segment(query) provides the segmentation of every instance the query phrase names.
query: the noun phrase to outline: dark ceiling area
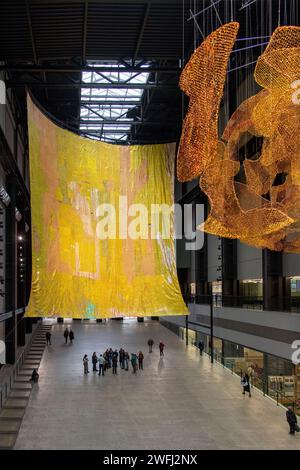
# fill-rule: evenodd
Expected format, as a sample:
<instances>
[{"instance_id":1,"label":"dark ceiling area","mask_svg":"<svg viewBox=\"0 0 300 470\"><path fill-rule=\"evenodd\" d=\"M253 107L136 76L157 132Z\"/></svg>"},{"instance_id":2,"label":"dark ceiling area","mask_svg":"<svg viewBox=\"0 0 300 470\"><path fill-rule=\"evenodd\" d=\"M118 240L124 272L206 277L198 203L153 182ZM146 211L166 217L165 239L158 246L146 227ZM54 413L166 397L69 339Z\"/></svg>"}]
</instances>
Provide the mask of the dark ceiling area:
<instances>
[{"instance_id":1,"label":"dark ceiling area","mask_svg":"<svg viewBox=\"0 0 300 470\"><path fill-rule=\"evenodd\" d=\"M139 103L132 102L128 118L133 119L128 137L128 143L142 143L172 141L178 139L182 118L181 93L178 87L178 81L183 53L183 43L190 46L192 42L193 32L192 23L185 27L185 37L183 42L183 0L127 0L111 1L107 0L77 1L10 0L0 2L0 59L7 74L7 88L14 89L19 101L25 111L26 89L30 90L36 100L52 116L74 131L78 131L80 124L80 106L81 90L89 85L82 82L82 71L93 71L93 63L102 64L99 73L111 70L104 65L122 67L122 72L131 73L133 77L145 69L149 74L147 83L139 86L143 92ZM111 83L106 81L93 86L98 89L111 88ZM113 87L125 86L120 80L114 80ZM112 126L116 122L112 119L107 119ZM131 88L136 89L136 85L128 83ZM101 117L95 122L100 126ZM184 14L188 16L188 4ZM94 129L95 136L100 134ZM115 100L111 104L116 107ZM25 119L24 113L21 119Z\"/></svg>"},{"instance_id":2,"label":"dark ceiling area","mask_svg":"<svg viewBox=\"0 0 300 470\"><path fill-rule=\"evenodd\" d=\"M206 36L221 25L231 20L240 21L239 39L231 56L229 67L230 90L235 90L246 74L253 71L255 61L264 48L271 33L281 21L287 24L295 24L295 18L288 17L290 10L299 19L299 10L297 4L286 13L286 0L276 0L276 9L272 0L51 0L0 0L0 68L5 74L7 89L12 91L19 123L26 129L26 90L30 91L35 99L55 121L72 130L93 138L103 139L114 132L117 143L119 134L121 143L143 144L176 141L180 136L183 113L187 103L177 85L182 65ZM145 80L138 83L139 77L148 72Z\"/></svg>"}]
</instances>

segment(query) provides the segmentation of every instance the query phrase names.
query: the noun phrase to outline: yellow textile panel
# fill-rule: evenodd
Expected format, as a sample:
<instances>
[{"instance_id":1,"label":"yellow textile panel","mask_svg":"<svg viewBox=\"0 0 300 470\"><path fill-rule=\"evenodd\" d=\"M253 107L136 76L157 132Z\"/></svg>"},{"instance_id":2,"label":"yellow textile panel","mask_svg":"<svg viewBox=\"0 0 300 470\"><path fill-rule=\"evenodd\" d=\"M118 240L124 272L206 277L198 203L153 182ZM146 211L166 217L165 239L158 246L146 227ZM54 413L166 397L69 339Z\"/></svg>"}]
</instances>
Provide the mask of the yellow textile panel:
<instances>
[{"instance_id":1,"label":"yellow textile panel","mask_svg":"<svg viewBox=\"0 0 300 470\"><path fill-rule=\"evenodd\" d=\"M276 28L267 47L257 62L254 76L258 84L264 87L261 91L243 102L233 114L228 123L221 139L217 139L218 126L217 117L221 96L219 96L221 82L217 74L216 81L210 80L206 81L205 100L199 101L191 100L203 87L203 83L197 82L198 77L193 68L195 64L193 56L182 74L181 82L186 83L187 71L192 70L196 81L189 81L190 89L182 87L189 96L193 106L194 125L199 130L197 137L198 146L189 147L192 139L187 144L187 149L181 148L178 178L184 180L200 175L200 187L207 194L210 204L210 213L207 220L197 228L208 233L230 238L236 238L253 246L288 252L300 252L300 27L289 26ZM240 163L238 153L240 146L245 144L252 136L263 137L261 153ZM208 69L209 50L206 50L206 56L198 55L197 66L201 74ZM218 56L228 59L229 43L218 43ZM196 52L201 50L208 40L222 30L228 33L231 23L220 28L207 38ZM202 117L207 110L212 110L212 119L207 121L206 128L202 124ZM195 164L188 166L190 161L190 147L195 151L194 158ZM212 97L218 97L212 106ZM183 166L185 157L188 164ZM185 139L186 130L182 131Z\"/></svg>"},{"instance_id":2,"label":"yellow textile panel","mask_svg":"<svg viewBox=\"0 0 300 470\"><path fill-rule=\"evenodd\" d=\"M173 177L175 154L175 144L146 146L118 146L82 138L53 124L28 98L32 227L32 286L30 300L26 315L48 317L97 318L133 316L183 315L189 313L182 298L177 276L175 262L172 215L170 224L171 236L167 237L163 231L161 221L151 218L153 204L173 205Z\"/></svg>"}]
</instances>

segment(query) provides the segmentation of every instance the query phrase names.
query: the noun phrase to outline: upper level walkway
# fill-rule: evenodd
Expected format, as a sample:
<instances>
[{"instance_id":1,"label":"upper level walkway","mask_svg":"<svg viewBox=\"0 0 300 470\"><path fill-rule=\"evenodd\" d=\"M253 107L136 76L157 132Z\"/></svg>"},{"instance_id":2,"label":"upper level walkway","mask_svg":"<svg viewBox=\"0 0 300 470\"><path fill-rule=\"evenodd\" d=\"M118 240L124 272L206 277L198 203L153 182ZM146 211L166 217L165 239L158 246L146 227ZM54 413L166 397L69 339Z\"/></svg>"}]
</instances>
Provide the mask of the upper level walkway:
<instances>
[{"instance_id":1,"label":"upper level walkway","mask_svg":"<svg viewBox=\"0 0 300 470\"><path fill-rule=\"evenodd\" d=\"M252 399L242 395L240 380L217 364L211 365L208 356L199 357L198 349L188 347L174 334L156 322L139 323L135 321L119 322L112 321L102 324L72 323L75 339L73 345L64 344L63 331L66 324L54 324L52 331L52 345L46 348L39 370L40 382L34 386L14 449L226 449L300 449L300 436L289 436L285 410L253 389ZM145 356L144 370L133 375L131 367L128 372L119 369L115 377L110 369L103 378L92 372L91 356L93 352L102 353L107 347L118 348L123 347L130 353L142 350ZM86 353L89 357L89 374L83 375L82 357ZM161 339L166 346L164 359L159 357L158 344ZM153 337L155 343L153 353L148 354L147 339Z\"/></svg>"}]
</instances>

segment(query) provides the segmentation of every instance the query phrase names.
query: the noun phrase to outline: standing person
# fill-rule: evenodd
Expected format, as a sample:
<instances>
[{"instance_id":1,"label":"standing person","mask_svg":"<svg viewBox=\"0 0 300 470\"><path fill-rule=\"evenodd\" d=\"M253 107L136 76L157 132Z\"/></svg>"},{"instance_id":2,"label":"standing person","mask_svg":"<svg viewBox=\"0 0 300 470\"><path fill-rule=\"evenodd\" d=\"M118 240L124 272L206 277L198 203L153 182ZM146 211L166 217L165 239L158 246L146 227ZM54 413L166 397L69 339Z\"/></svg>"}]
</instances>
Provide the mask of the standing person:
<instances>
[{"instance_id":1,"label":"standing person","mask_svg":"<svg viewBox=\"0 0 300 470\"><path fill-rule=\"evenodd\" d=\"M106 350L103 355L104 361L104 370L105 372L108 368L108 350Z\"/></svg>"},{"instance_id":2,"label":"standing person","mask_svg":"<svg viewBox=\"0 0 300 470\"><path fill-rule=\"evenodd\" d=\"M88 361L89 363L88 356L85 354L83 358L84 374L85 374L89 373L88 366Z\"/></svg>"},{"instance_id":3,"label":"standing person","mask_svg":"<svg viewBox=\"0 0 300 470\"><path fill-rule=\"evenodd\" d=\"M97 371L97 367L96 367L98 360L96 353L95 351L92 356L93 372L96 371Z\"/></svg>"},{"instance_id":4,"label":"standing person","mask_svg":"<svg viewBox=\"0 0 300 470\"><path fill-rule=\"evenodd\" d=\"M113 374L117 374L118 360L118 356L115 354L113 354L112 361Z\"/></svg>"},{"instance_id":5,"label":"standing person","mask_svg":"<svg viewBox=\"0 0 300 470\"><path fill-rule=\"evenodd\" d=\"M251 397L250 383L250 379L248 373L243 373L241 381L241 384L243 388L243 394L245 395L246 392L249 393L249 397Z\"/></svg>"},{"instance_id":6,"label":"standing person","mask_svg":"<svg viewBox=\"0 0 300 470\"><path fill-rule=\"evenodd\" d=\"M165 346L163 342L161 340L159 344L160 356L164 356L164 348Z\"/></svg>"},{"instance_id":7,"label":"standing person","mask_svg":"<svg viewBox=\"0 0 300 470\"><path fill-rule=\"evenodd\" d=\"M131 362L133 370L134 375L135 374L137 369L137 357L135 353L132 353L131 356Z\"/></svg>"},{"instance_id":8,"label":"standing person","mask_svg":"<svg viewBox=\"0 0 300 470\"><path fill-rule=\"evenodd\" d=\"M120 347L119 354L119 363L121 368L124 369L124 350L121 348Z\"/></svg>"},{"instance_id":9,"label":"standing person","mask_svg":"<svg viewBox=\"0 0 300 470\"><path fill-rule=\"evenodd\" d=\"M124 354L124 366L126 371L128 371L129 358L129 354L130 353L126 352Z\"/></svg>"},{"instance_id":10,"label":"standing person","mask_svg":"<svg viewBox=\"0 0 300 470\"><path fill-rule=\"evenodd\" d=\"M99 365L99 373L98 375L100 376L102 371L102 375L104 376L105 359L102 355L101 353L98 359Z\"/></svg>"},{"instance_id":11,"label":"standing person","mask_svg":"<svg viewBox=\"0 0 300 470\"><path fill-rule=\"evenodd\" d=\"M71 345L74 339L74 334L72 330L70 330L69 337Z\"/></svg>"},{"instance_id":12,"label":"standing person","mask_svg":"<svg viewBox=\"0 0 300 470\"><path fill-rule=\"evenodd\" d=\"M50 332L46 332L46 344L49 345L47 344L51 345L51 334Z\"/></svg>"},{"instance_id":13,"label":"standing person","mask_svg":"<svg viewBox=\"0 0 300 470\"><path fill-rule=\"evenodd\" d=\"M204 344L203 341L199 341L198 345L200 354L200 356L202 356L204 348Z\"/></svg>"},{"instance_id":14,"label":"standing person","mask_svg":"<svg viewBox=\"0 0 300 470\"><path fill-rule=\"evenodd\" d=\"M111 368L112 364L112 362L113 352L111 348L110 348L108 352L108 367Z\"/></svg>"},{"instance_id":15,"label":"standing person","mask_svg":"<svg viewBox=\"0 0 300 470\"><path fill-rule=\"evenodd\" d=\"M152 353L152 348L154 344L154 342L152 338L151 337L148 341L149 351L149 353Z\"/></svg>"},{"instance_id":16,"label":"standing person","mask_svg":"<svg viewBox=\"0 0 300 470\"><path fill-rule=\"evenodd\" d=\"M295 435L295 430L296 432L297 428L299 429L297 425L297 418L291 406L289 406L287 411L286 414L286 418L288 423L290 427L290 431L289 434L294 435Z\"/></svg>"},{"instance_id":17,"label":"standing person","mask_svg":"<svg viewBox=\"0 0 300 470\"><path fill-rule=\"evenodd\" d=\"M143 370L143 364L144 356L141 350L138 355L138 359L139 369Z\"/></svg>"},{"instance_id":18,"label":"standing person","mask_svg":"<svg viewBox=\"0 0 300 470\"><path fill-rule=\"evenodd\" d=\"M68 328L66 328L63 335L65 339L65 343L67 344L69 335L69 331Z\"/></svg>"}]
</instances>

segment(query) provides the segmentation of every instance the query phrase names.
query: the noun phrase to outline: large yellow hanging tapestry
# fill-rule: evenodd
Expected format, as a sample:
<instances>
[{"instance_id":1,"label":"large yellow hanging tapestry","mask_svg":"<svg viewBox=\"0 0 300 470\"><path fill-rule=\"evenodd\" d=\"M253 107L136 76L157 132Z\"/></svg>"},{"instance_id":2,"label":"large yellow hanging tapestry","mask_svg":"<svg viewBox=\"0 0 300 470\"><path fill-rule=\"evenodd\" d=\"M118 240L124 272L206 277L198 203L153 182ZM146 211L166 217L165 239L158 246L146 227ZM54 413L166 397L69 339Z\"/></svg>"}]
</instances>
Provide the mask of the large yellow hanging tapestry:
<instances>
[{"instance_id":1,"label":"large yellow hanging tapestry","mask_svg":"<svg viewBox=\"0 0 300 470\"><path fill-rule=\"evenodd\" d=\"M173 206L173 172L175 156L174 144L143 146L118 146L80 137L55 125L28 98L32 231L32 289L26 316L89 318L136 316L180 315L188 314L178 283L175 262L172 214L169 218L170 226L166 228L166 219L161 217L160 208Z\"/></svg>"}]
</instances>

